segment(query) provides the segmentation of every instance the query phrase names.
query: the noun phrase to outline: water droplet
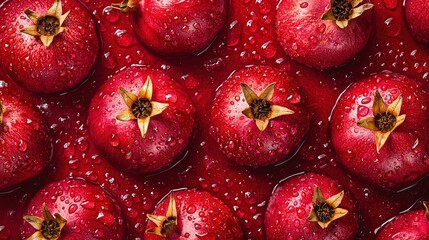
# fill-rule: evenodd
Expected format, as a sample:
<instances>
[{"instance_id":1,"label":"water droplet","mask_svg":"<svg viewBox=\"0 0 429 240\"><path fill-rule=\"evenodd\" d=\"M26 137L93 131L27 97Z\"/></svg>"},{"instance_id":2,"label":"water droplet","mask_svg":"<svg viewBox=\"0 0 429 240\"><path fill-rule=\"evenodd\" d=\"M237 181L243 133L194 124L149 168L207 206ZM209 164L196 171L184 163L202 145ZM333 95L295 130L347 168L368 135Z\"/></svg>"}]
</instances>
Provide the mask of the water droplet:
<instances>
[{"instance_id":1,"label":"water droplet","mask_svg":"<svg viewBox=\"0 0 429 240\"><path fill-rule=\"evenodd\" d=\"M83 208L92 210L93 209L95 208L95 203L92 201L85 201L80 204Z\"/></svg>"},{"instance_id":2,"label":"water droplet","mask_svg":"<svg viewBox=\"0 0 429 240\"><path fill-rule=\"evenodd\" d=\"M359 117L363 117L367 116L369 112L369 108L365 106L359 106L357 112Z\"/></svg>"},{"instance_id":3,"label":"water droplet","mask_svg":"<svg viewBox=\"0 0 429 240\"><path fill-rule=\"evenodd\" d=\"M18 150L22 152L25 152L26 151L28 147L27 143L23 140L21 139L19 142L18 146Z\"/></svg>"},{"instance_id":4,"label":"water droplet","mask_svg":"<svg viewBox=\"0 0 429 240\"><path fill-rule=\"evenodd\" d=\"M306 217L305 214L306 216L306 210L302 208L297 208L297 214L298 218L302 219Z\"/></svg>"},{"instance_id":5,"label":"water droplet","mask_svg":"<svg viewBox=\"0 0 429 240\"><path fill-rule=\"evenodd\" d=\"M176 103L178 98L176 94L167 94L165 97L165 101L172 103Z\"/></svg>"},{"instance_id":6,"label":"water droplet","mask_svg":"<svg viewBox=\"0 0 429 240\"><path fill-rule=\"evenodd\" d=\"M267 58L272 58L276 55L277 51L277 47L270 41L269 41L265 43L261 46L262 51L262 55Z\"/></svg>"},{"instance_id":7,"label":"water droplet","mask_svg":"<svg viewBox=\"0 0 429 240\"><path fill-rule=\"evenodd\" d=\"M104 234L103 230L99 229L96 229L94 232L94 237L98 238L102 238L104 235Z\"/></svg>"},{"instance_id":8,"label":"water droplet","mask_svg":"<svg viewBox=\"0 0 429 240\"><path fill-rule=\"evenodd\" d=\"M73 205L70 205L68 210L69 214L71 214L75 213L78 208L79 207L75 204L71 204Z\"/></svg>"},{"instance_id":9,"label":"water droplet","mask_svg":"<svg viewBox=\"0 0 429 240\"><path fill-rule=\"evenodd\" d=\"M308 2L302 2L300 5L301 8L307 8L308 6Z\"/></svg>"},{"instance_id":10,"label":"water droplet","mask_svg":"<svg viewBox=\"0 0 429 240\"><path fill-rule=\"evenodd\" d=\"M110 52L107 52L103 54L102 61L103 66L107 68L108 69L113 69L117 66L117 62L116 57L111 54Z\"/></svg>"},{"instance_id":11,"label":"water droplet","mask_svg":"<svg viewBox=\"0 0 429 240\"><path fill-rule=\"evenodd\" d=\"M115 42L120 46L124 47L128 47L134 44L134 36L126 30L118 29L115 33Z\"/></svg>"},{"instance_id":12,"label":"water droplet","mask_svg":"<svg viewBox=\"0 0 429 240\"><path fill-rule=\"evenodd\" d=\"M117 10L110 6L108 6L104 8L103 13L103 17L108 21L112 23L114 23L118 21L121 15L121 12Z\"/></svg>"},{"instance_id":13,"label":"water droplet","mask_svg":"<svg viewBox=\"0 0 429 240\"><path fill-rule=\"evenodd\" d=\"M110 144L114 147L120 146L119 145L119 141L118 137L114 134L112 134L110 140Z\"/></svg>"},{"instance_id":14,"label":"water droplet","mask_svg":"<svg viewBox=\"0 0 429 240\"><path fill-rule=\"evenodd\" d=\"M188 214L192 214L196 212L196 208L195 205L190 205L186 210L186 211Z\"/></svg>"},{"instance_id":15,"label":"water droplet","mask_svg":"<svg viewBox=\"0 0 429 240\"><path fill-rule=\"evenodd\" d=\"M99 213L96 219L100 221L103 224L107 226L110 226L114 224L115 222L115 218L111 213L107 212L99 212Z\"/></svg>"},{"instance_id":16,"label":"water droplet","mask_svg":"<svg viewBox=\"0 0 429 240\"><path fill-rule=\"evenodd\" d=\"M398 3L397 0L383 0L383 4L386 8L391 10L395 9Z\"/></svg>"},{"instance_id":17,"label":"water droplet","mask_svg":"<svg viewBox=\"0 0 429 240\"><path fill-rule=\"evenodd\" d=\"M204 65L208 72L209 71L214 71L219 70L224 66L223 59L221 58L213 58L215 59L211 59L204 62Z\"/></svg>"},{"instance_id":18,"label":"water droplet","mask_svg":"<svg viewBox=\"0 0 429 240\"><path fill-rule=\"evenodd\" d=\"M401 25L399 24L398 23L396 19L391 17L391 18L386 19L384 22L385 26L384 24L383 31L384 35L388 36L389 37L394 37L398 36L401 30Z\"/></svg>"},{"instance_id":19,"label":"water droplet","mask_svg":"<svg viewBox=\"0 0 429 240\"><path fill-rule=\"evenodd\" d=\"M230 24L228 33L226 39L227 46L232 47L238 45L239 41L240 41L241 37L242 28L240 23L236 20L230 23Z\"/></svg>"}]
</instances>

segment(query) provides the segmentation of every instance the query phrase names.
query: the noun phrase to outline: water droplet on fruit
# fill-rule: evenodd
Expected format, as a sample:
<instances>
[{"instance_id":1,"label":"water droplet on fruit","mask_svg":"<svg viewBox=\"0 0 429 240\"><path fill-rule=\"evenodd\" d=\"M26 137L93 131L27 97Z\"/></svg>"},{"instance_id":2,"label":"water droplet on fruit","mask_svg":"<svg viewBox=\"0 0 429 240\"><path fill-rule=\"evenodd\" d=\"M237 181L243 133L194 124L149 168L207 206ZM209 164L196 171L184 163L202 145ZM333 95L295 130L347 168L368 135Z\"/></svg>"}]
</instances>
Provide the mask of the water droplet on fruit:
<instances>
[{"instance_id":1,"label":"water droplet on fruit","mask_svg":"<svg viewBox=\"0 0 429 240\"><path fill-rule=\"evenodd\" d=\"M110 226L114 224L115 222L115 218L111 213L107 212L99 212L99 213L96 219L100 221L103 224L107 226Z\"/></svg>"},{"instance_id":2,"label":"water droplet on fruit","mask_svg":"<svg viewBox=\"0 0 429 240\"><path fill-rule=\"evenodd\" d=\"M126 30L121 29L117 29L115 33L115 42L120 46L124 47L128 47L132 45L133 45L134 41L134 36Z\"/></svg>"},{"instance_id":3,"label":"water droplet on fruit","mask_svg":"<svg viewBox=\"0 0 429 240\"><path fill-rule=\"evenodd\" d=\"M392 18L387 18L384 22L383 32L385 36L391 37L395 37L398 36L401 30L401 25L399 24L398 23L396 19L391 17Z\"/></svg>"},{"instance_id":4,"label":"water droplet on fruit","mask_svg":"<svg viewBox=\"0 0 429 240\"><path fill-rule=\"evenodd\" d=\"M21 139L18 144L18 150L22 152L25 152L27 150L28 146L26 142L27 141L25 141Z\"/></svg>"},{"instance_id":5,"label":"water droplet on fruit","mask_svg":"<svg viewBox=\"0 0 429 240\"><path fill-rule=\"evenodd\" d=\"M261 45L262 53L262 55L267 58L272 58L276 55L277 51L277 47L270 41L267 42Z\"/></svg>"},{"instance_id":6,"label":"water droplet on fruit","mask_svg":"<svg viewBox=\"0 0 429 240\"><path fill-rule=\"evenodd\" d=\"M227 46L232 47L238 45L239 41L240 41L241 37L242 28L240 23L236 20L232 22L231 21L229 28L226 39Z\"/></svg>"},{"instance_id":7,"label":"water droplet on fruit","mask_svg":"<svg viewBox=\"0 0 429 240\"><path fill-rule=\"evenodd\" d=\"M88 209L91 210L95 208L95 203L92 201L85 201L80 204L84 209Z\"/></svg>"},{"instance_id":8,"label":"water droplet on fruit","mask_svg":"<svg viewBox=\"0 0 429 240\"><path fill-rule=\"evenodd\" d=\"M359 117L363 117L367 116L369 112L369 108L365 106L359 106L357 112Z\"/></svg>"},{"instance_id":9,"label":"water droplet on fruit","mask_svg":"<svg viewBox=\"0 0 429 240\"><path fill-rule=\"evenodd\" d=\"M78 208L79 207L75 204L71 204L73 205L70 205L68 210L69 214L71 214L75 213Z\"/></svg>"},{"instance_id":10,"label":"water droplet on fruit","mask_svg":"<svg viewBox=\"0 0 429 240\"><path fill-rule=\"evenodd\" d=\"M109 52L107 52L103 54L102 61L103 66L107 68L108 69L114 69L117 65L117 61L115 57Z\"/></svg>"},{"instance_id":11,"label":"water droplet on fruit","mask_svg":"<svg viewBox=\"0 0 429 240\"><path fill-rule=\"evenodd\" d=\"M195 205L190 205L186 210L186 211L188 214L192 214L196 212L196 208Z\"/></svg>"},{"instance_id":12,"label":"water droplet on fruit","mask_svg":"<svg viewBox=\"0 0 429 240\"><path fill-rule=\"evenodd\" d=\"M308 6L308 2L302 2L300 5L301 8L307 8Z\"/></svg>"},{"instance_id":13,"label":"water droplet on fruit","mask_svg":"<svg viewBox=\"0 0 429 240\"><path fill-rule=\"evenodd\" d=\"M221 58L213 58L215 59L211 59L204 62L204 65L208 72L209 71L215 71L219 70L224 66L223 59Z\"/></svg>"},{"instance_id":14,"label":"water droplet on fruit","mask_svg":"<svg viewBox=\"0 0 429 240\"><path fill-rule=\"evenodd\" d=\"M176 94L167 94L165 97L165 101L172 103L176 103L178 98Z\"/></svg>"},{"instance_id":15,"label":"water droplet on fruit","mask_svg":"<svg viewBox=\"0 0 429 240\"><path fill-rule=\"evenodd\" d=\"M110 144L114 147L120 146L119 145L119 141L118 137L114 134L112 134L110 140L109 138Z\"/></svg>"},{"instance_id":16,"label":"water droplet on fruit","mask_svg":"<svg viewBox=\"0 0 429 240\"><path fill-rule=\"evenodd\" d=\"M118 21L121 15L121 12L115 9L110 6L108 6L104 8L103 13L102 13L104 18L108 21L112 23L114 23Z\"/></svg>"},{"instance_id":17,"label":"water droplet on fruit","mask_svg":"<svg viewBox=\"0 0 429 240\"><path fill-rule=\"evenodd\" d=\"M103 230L99 229L96 229L94 232L94 237L98 238L102 238L104 235L104 234Z\"/></svg>"},{"instance_id":18,"label":"water droplet on fruit","mask_svg":"<svg viewBox=\"0 0 429 240\"><path fill-rule=\"evenodd\" d=\"M383 4L386 8L391 10L395 9L398 3L397 0L383 0Z\"/></svg>"},{"instance_id":19,"label":"water droplet on fruit","mask_svg":"<svg viewBox=\"0 0 429 240\"><path fill-rule=\"evenodd\" d=\"M259 12L262 14L268 14L271 10L271 6L269 1L257 1L255 2L259 3Z\"/></svg>"}]
</instances>

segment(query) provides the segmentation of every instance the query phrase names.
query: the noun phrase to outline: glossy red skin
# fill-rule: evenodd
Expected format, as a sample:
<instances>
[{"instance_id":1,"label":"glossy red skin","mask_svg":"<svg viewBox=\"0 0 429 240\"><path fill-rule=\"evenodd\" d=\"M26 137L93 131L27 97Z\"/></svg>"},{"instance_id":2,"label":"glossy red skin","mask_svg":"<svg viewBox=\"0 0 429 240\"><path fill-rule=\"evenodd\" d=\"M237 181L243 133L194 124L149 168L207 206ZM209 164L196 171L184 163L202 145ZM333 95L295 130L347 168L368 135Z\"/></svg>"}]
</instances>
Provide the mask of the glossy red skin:
<instances>
[{"instance_id":1,"label":"glossy red skin","mask_svg":"<svg viewBox=\"0 0 429 240\"><path fill-rule=\"evenodd\" d=\"M32 199L29 204L25 213L26 216L37 216L43 218L41 212L42 204L46 202L46 207L50 210L52 214L58 213L68 221L62 230L60 239L79 239L78 237L84 237L80 239L117 239L120 240L125 239L125 226L120 208L115 201L104 191L100 187L91 184L83 180L71 179L67 179L56 182L53 182L43 187ZM26 238L32 235L36 231L31 225L23 221L21 225L21 234L22 238Z\"/></svg>"},{"instance_id":2,"label":"glossy red skin","mask_svg":"<svg viewBox=\"0 0 429 240\"><path fill-rule=\"evenodd\" d=\"M34 25L23 12L27 8L44 15L54 2L50 0L39 1L27 0L11 0L3 4L0 9L0 20L3 24L0 31L0 65L9 76L30 91L41 93L54 93L67 91L81 83L91 72L99 52L100 46L98 36L95 29L94 22L90 14L87 10L79 1L73 0L62 0L62 5L63 13L69 10L71 11L63 25L69 30L56 36L50 46L47 48L43 45L40 39L20 32L22 28Z\"/></svg>"},{"instance_id":3,"label":"glossy red skin","mask_svg":"<svg viewBox=\"0 0 429 240\"><path fill-rule=\"evenodd\" d=\"M178 217L177 221L178 223L176 233L168 237L169 240L181 239L222 239L229 240L236 239L238 240L243 238L242 231L238 223L238 219L233 215L231 211L222 201L206 192L202 192L194 190L180 190L173 193L176 203ZM157 205L154 211L155 215L165 216L169 202L169 196L168 196ZM146 233L144 239L150 240L165 239L153 234ZM149 222L146 227L146 229L157 226L153 222Z\"/></svg>"},{"instance_id":4,"label":"glossy red skin","mask_svg":"<svg viewBox=\"0 0 429 240\"><path fill-rule=\"evenodd\" d=\"M3 103L3 122L0 126L0 190L4 190L16 186L21 183L40 174L50 161L52 149L52 144L44 118L30 99L24 100L22 93L18 96L13 94L7 89L0 88L0 99Z\"/></svg>"},{"instance_id":5,"label":"glossy red skin","mask_svg":"<svg viewBox=\"0 0 429 240\"><path fill-rule=\"evenodd\" d=\"M428 24L429 18L429 2L424 0L406 0L405 3L405 15L407 24L411 34L417 41L424 44L429 43L429 28Z\"/></svg>"},{"instance_id":6,"label":"glossy red skin","mask_svg":"<svg viewBox=\"0 0 429 240\"><path fill-rule=\"evenodd\" d=\"M276 25L278 40L282 46L286 54L295 60L308 66L320 69L325 69L344 64L350 60L363 49L368 41L372 28L372 10L369 10L359 17L350 21L348 26L343 29L337 26L335 22L328 20L322 20L321 17L326 10L330 8L330 0L317 0L313 1L291 0L285 0L278 4Z\"/></svg>"},{"instance_id":7,"label":"glossy red skin","mask_svg":"<svg viewBox=\"0 0 429 240\"><path fill-rule=\"evenodd\" d=\"M271 67L261 65L241 69L228 78L217 91L211 112L211 133L218 143L221 150L227 157L241 165L246 165L256 167L270 165L284 161L291 157L298 149L308 131L310 123L310 116L305 107L305 96L301 93L300 88L293 78L283 73L279 70ZM294 114L271 119L267 128L261 132L257 127L254 120L246 117L241 112L249 106L244 97L240 83L244 82L248 85L259 95L265 87L274 82L276 82L272 103L278 105L286 107L294 111Z\"/></svg>"},{"instance_id":8,"label":"glossy red skin","mask_svg":"<svg viewBox=\"0 0 429 240\"><path fill-rule=\"evenodd\" d=\"M206 48L213 40L222 28L226 22L227 8L226 0L211 0L207 1L199 0L161 0L141 0L131 9L132 15L132 24L135 32L140 41L157 53L164 55L185 55L199 52Z\"/></svg>"},{"instance_id":9,"label":"glossy red skin","mask_svg":"<svg viewBox=\"0 0 429 240\"><path fill-rule=\"evenodd\" d=\"M345 216L330 223L328 227L323 230L317 223L306 221L312 208L312 201L314 190L318 185L326 199L344 190L345 190L337 181L320 174L308 173L287 179L276 187L269 201L265 216L264 222L267 236L269 240L280 239L336 239L340 240L349 239L356 239L359 228L359 216L354 198L346 189L343 199L339 207L349 211Z\"/></svg>"},{"instance_id":10,"label":"glossy red skin","mask_svg":"<svg viewBox=\"0 0 429 240\"><path fill-rule=\"evenodd\" d=\"M393 240L391 239L400 240L414 240L412 239L421 240L429 240L429 219L425 216L426 212L425 210L415 210L400 215L395 218L385 226L382 229L377 236L375 240Z\"/></svg>"},{"instance_id":11,"label":"glossy red skin","mask_svg":"<svg viewBox=\"0 0 429 240\"><path fill-rule=\"evenodd\" d=\"M357 82L345 91L339 99L331 118L331 133L335 150L340 161L346 169L358 177L383 188L398 190L413 184L429 173L429 158L428 154L429 148L429 129L426 125L429 121L429 113L426 109L429 104L429 94L423 84L412 80L404 76L390 73L382 73ZM389 137L378 154L376 150L375 139L373 131L357 126L359 120L372 116L372 109L374 92L378 89L383 99L388 105L402 93L403 101L401 114L406 114L406 119Z\"/></svg>"},{"instance_id":12,"label":"glossy red skin","mask_svg":"<svg viewBox=\"0 0 429 240\"><path fill-rule=\"evenodd\" d=\"M88 122L91 138L99 151L115 165L127 171L139 174L153 173L169 166L178 160L181 154L183 154L190 140L193 130L195 109L187 94L168 76L157 70L139 67L130 67L109 79L99 90L92 100L89 111ZM137 95L149 75L152 79L153 87L153 94L152 101L170 104L161 114L151 117L147 134L145 138L142 137L136 120L118 121L115 117L127 108L125 103L117 88L121 87Z\"/></svg>"}]
</instances>

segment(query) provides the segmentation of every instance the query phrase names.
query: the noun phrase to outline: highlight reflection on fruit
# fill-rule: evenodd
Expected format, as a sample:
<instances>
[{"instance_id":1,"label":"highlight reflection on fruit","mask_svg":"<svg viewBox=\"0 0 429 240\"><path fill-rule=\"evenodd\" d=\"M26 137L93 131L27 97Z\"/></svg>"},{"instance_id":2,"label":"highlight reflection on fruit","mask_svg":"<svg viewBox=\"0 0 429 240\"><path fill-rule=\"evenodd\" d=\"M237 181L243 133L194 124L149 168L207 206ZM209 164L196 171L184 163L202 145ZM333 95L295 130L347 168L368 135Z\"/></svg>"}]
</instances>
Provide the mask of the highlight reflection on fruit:
<instances>
[{"instance_id":1,"label":"highlight reflection on fruit","mask_svg":"<svg viewBox=\"0 0 429 240\"><path fill-rule=\"evenodd\" d=\"M56 238L60 229L59 239L155 239L187 237L191 239L274 239L289 236L328 239L334 235L342 239L375 239L402 231L408 216L419 219L412 234L427 231L422 203L429 200L429 154L427 140L428 131L429 53L424 41L424 13L413 19L415 10L425 7L423 1L373 0L369 1L347 0L290 1L264 0L201 1L195 0L174 1L164 0L145 5L142 1L122 1L143 4L125 13L120 0L40 0L36 1L0 0L0 101L0 150L0 182L12 183L0 190L0 239L22 239L33 235ZM206 26L196 23L207 15ZM38 24L46 27L38 32ZM41 33L49 33L41 41ZM11 118L11 114L19 114L19 118ZM190 26L200 35L193 35ZM277 197L285 188L284 197ZM198 11L193 6L205 6ZM4 169L16 169L15 174Z\"/></svg>"}]
</instances>

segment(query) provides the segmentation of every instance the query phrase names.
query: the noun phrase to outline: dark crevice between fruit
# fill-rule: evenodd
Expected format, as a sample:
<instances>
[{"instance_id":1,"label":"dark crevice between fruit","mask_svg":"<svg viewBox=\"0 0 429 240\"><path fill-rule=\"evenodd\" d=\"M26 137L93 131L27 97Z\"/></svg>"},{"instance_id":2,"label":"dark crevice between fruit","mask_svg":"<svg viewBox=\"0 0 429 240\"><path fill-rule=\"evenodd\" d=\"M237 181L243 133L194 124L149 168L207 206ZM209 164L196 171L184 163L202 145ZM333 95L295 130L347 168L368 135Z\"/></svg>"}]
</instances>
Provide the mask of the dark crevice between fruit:
<instances>
[{"instance_id":1,"label":"dark crevice between fruit","mask_svg":"<svg viewBox=\"0 0 429 240\"><path fill-rule=\"evenodd\" d=\"M334 195L326 199L322 193L320 188L316 187L314 192L312 201L313 205L312 209L307 219L308 221L313 222L317 222L319 226L323 229L327 228L331 222L344 216L349 212L345 209L339 208L339 206L344 196L344 191Z\"/></svg>"},{"instance_id":2,"label":"dark crevice between fruit","mask_svg":"<svg viewBox=\"0 0 429 240\"><path fill-rule=\"evenodd\" d=\"M60 24L59 19L53 16L46 16L39 19L37 25L37 32L42 35L48 36L52 36L57 34L58 33L60 28Z\"/></svg>"},{"instance_id":3,"label":"dark crevice between fruit","mask_svg":"<svg viewBox=\"0 0 429 240\"><path fill-rule=\"evenodd\" d=\"M131 109L132 112L136 118L146 118L150 116L152 112L152 106L151 101L145 98L140 98L132 104Z\"/></svg>"},{"instance_id":4,"label":"dark crevice between fruit","mask_svg":"<svg viewBox=\"0 0 429 240\"><path fill-rule=\"evenodd\" d=\"M392 114L388 112L382 112L375 115L374 118L375 125L379 130L380 131L384 133L388 132L392 130L396 123L396 117Z\"/></svg>"},{"instance_id":5,"label":"dark crevice between fruit","mask_svg":"<svg viewBox=\"0 0 429 240\"><path fill-rule=\"evenodd\" d=\"M345 0L334 0L333 4L332 5L332 11L334 16L336 20L342 21L350 18L353 8L352 4L349 1Z\"/></svg>"},{"instance_id":6,"label":"dark crevice between fruit","mask_svg":"<svg viewBox=\"0 0 429 240\"><path fill-rule=\"evenodd\" d=\"M251 111L254 117L254 118L258 119L263 120L267 119L270 115L272 110L271 109L271 105L270 101L263 99L255 99L250 105Z\"/></svg>"},{"instance_id":7,"label":"dark crevice between fruit","mask_svg":"<svg viewBox=\"0 0 429 240\"><path fill-rule=\"evenodd\" d=\"M58 240L61 234L61 231L66 224L67 220L63 218L60 214L56 213L53 216L44 203L42 205L42 214L43 218L35 216L24 216L23 219L35 228L37 231L31 235L28 239L39 240L45 240L47 239L52 240Z\"/></svg>"}]
</instances>

